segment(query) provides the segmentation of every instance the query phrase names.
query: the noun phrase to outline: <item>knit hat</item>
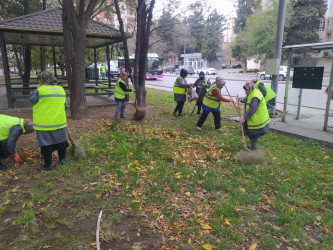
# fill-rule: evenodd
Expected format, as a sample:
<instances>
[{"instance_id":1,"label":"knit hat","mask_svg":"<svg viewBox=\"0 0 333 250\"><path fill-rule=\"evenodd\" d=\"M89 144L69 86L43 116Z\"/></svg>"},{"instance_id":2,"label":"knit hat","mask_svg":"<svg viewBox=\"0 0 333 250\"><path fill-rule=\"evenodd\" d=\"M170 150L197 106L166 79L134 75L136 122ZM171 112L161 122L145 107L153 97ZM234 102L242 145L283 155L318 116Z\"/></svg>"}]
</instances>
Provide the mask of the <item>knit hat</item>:
<instances>
[{"instance_id":1,"label":"knit hat","mask_svg":"<svg viewBox=\"0 0 333 250\"><path fill-rule=\"evenodd\" d=\"M221 77L216 77L216 81L214 82L219 83L225 84L227 82Z\"/></svg>"},{"instance_id":2,"label":"knit hat","mask_svg":"<svg viewBox=\"0 0 333 250\"><path fill-rule=\"evenodd\" d=\"M43 71L41 75L41 79L43 84L53 84L53 85L57 84L57 80L55 76L51 73L47 71Z\"/></svg>"}]
</instances>

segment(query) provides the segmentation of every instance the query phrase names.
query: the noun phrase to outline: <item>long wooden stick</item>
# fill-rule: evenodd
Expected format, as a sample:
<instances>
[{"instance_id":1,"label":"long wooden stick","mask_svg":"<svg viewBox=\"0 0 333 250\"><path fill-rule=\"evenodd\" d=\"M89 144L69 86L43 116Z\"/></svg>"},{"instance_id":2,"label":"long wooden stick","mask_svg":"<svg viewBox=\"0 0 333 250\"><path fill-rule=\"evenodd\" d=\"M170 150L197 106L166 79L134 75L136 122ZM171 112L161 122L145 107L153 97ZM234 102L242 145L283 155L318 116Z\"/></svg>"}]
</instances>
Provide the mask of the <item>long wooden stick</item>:
<instances>
[{"instance_id":1,"label":"long wooden stick","mask_svg":"<svg viewBox=\"0 0 333 250\"><path fill-rule=\"evenodd\" d=\"M244 150L248 151L248 149L246 145L245 140L243 125L241 124L240 124L242 135L242 141ZM234 106L237 111L239 118L239 119L241 118L240 107L239 103L237 100L238 105L238 109L236 106L234 102L233 103ZM230 98L231 98L231 96L226 86L227 85L224 85L227 91Z\"/></svg>"}]
</instances>

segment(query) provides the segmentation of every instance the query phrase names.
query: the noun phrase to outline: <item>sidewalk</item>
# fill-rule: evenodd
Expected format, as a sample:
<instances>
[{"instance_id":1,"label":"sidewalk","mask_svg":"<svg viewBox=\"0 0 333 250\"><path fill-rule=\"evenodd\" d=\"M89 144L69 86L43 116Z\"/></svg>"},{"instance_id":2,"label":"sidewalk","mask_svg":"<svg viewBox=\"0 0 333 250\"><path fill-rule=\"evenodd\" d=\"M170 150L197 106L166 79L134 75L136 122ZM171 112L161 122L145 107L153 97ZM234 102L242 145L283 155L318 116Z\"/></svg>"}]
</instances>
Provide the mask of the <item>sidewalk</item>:
<instances>
[{"instance_id":1,"label":"sidewalk","mask_svg":"<svg viewBox=\"0 0 333 250\"><path fill-rule=\"evenodd\" d=\"M286 119L286 122L282 122L280 117L272 118L270 125L271 130L288 135L295 136L306 140L311 139L320 143L321 144L331 148L333 148L333 117L330 115L328 122L328 131L323 131L324 119L324 110L321 110L301 107L301 118L297 121L294 116L288 115ZM111 105L115 104L113 97L101 96L87 96L87 102L88 106ZM7 104L6 91L5 87L0 87L0 112L6 110L7 110ZM32 105L30 104L28 100L17 100L14 104L14 109L21 110L28 109L32 109ZM283 110L283 105L278 103L277 106L277 110ZM227 119L238 120L238 117L230 117Z\"/></svg>"},{"instance_id":2,"label":"sidewalk","mask_svg":"<svg viewBox=\"0 0 333 250\"><path fill-rule=\"evenodd\" d=\"M307 140L311 139L319 143L328 147L333 148L333 115L329 116L328 122L328 126L332 126L327 131L323 131L324 121L324 117L325 111L316 109L301 107L301 116L299 120L296 120L294 115L287 115L285 122L282 122L282 118L280 117L271 118L270 126L270 130L290 136L294 136ZM283 110L283 105L278 103L276 108L279 111ZM224 117L235 121L238 121L238 117L232 116L234 117Z\"/></svg>"}]
</instances>

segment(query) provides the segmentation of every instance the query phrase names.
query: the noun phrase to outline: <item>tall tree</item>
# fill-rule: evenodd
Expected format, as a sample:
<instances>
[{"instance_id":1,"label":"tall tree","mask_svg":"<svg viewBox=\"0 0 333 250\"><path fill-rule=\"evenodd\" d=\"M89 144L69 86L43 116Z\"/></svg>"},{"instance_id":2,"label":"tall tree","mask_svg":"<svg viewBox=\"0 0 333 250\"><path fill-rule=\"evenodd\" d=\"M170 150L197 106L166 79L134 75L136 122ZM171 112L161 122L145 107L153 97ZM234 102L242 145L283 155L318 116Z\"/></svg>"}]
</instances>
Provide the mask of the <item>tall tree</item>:
<instances>
[{"instance_id":1,"label":"tall tree","mask_svg":"<svg viewBox=\"0 0 333 250\"><path fill-rule=\"evenodd\" d=\"M73 119L79 119L87 117L87 105L85 93L85 74L81 74L85 71L85 61L86 39L86 30L93 14L96 5L98 0L90 0L87 4L85 0L79 0L74 4L73 0L62 0L62 15L63 23L64 43L67 78L70 91L70 97L71 103L70 105L71 115Z\"/></svg>"},{"instance_id":2,"label":"tall tree","mask_svg":"<svg viewBox=\"0 0 333 250\"><path fill-rule=\"evenodd\" d=\"M150 35L153 15L153 11L155 3L155 0L151 0L149 5L147 5L145 0L137 0L137 22L136 45L134 67L134 84L136 91L136 112L134 118L138 120L142 120L146 115L145 106L146 94L145 87L145 83L147 63Z\"/></svg>"},{"instance_id":3,"label":"tall tree","mask_svg":"<svg viewBox=\"0 0 333 250\"><path fill-rule=\"evenodd\" d=\"M212 61L216 59L216 53L220 50L220 46L219 46L223 38L223 32L226 28L225 23L226 25L226 18L222 15L218 14L217 10L215 9L214 11L210 13L205 23L203 34L201 53L203 59L207 59L208 61Z\"/></svg>"},{"instance_id":4,"label":"tall tree","mask_svg":"<svg viewBox=\"0 0 333 250\"><path fill-rule=\"evenodd\" d=\"M298 44L303 44L319 42L320 40L318 34L315 32L318 28L320 23L320 19L324 18L325 13L327 8L326 7L323 0L291 0L290 4L292 8L292 15L290 19L290 25L286 32L287 32L285 44L289 45Z\"/></svg>"},{"instance_id":5,"label":"tall tree","mask_svg":"<svg viewBox=\"0 0 333 250\"><path fill-rule=\"evenodd\" d=\"M247 24L247 18L255 12L253 11L260 9L262 1L260 0L238 0L237 5L237 12L236 10L237 17L235 20L235 25L234 30L235 34L237 34L245 28ZM237 37L232 46L232 56L238 60L245 60L245 63L247 58L246 56L247 46L243 43L243 39L238 37ZM247 68L247 65L245 65L245 68Z\"/></svg>"}]
</instances>

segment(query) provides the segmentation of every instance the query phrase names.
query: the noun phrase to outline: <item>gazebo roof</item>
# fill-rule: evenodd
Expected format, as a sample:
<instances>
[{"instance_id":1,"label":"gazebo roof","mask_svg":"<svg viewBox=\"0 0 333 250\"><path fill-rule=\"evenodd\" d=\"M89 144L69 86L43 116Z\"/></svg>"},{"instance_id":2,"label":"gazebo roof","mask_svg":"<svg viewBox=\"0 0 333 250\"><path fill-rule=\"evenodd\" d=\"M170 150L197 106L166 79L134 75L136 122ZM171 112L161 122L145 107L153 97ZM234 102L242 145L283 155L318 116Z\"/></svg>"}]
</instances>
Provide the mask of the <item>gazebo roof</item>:
<instances>
[{"instance_id":1,"label":"gazebo roof","mask_svg":"<svg viewBox=\"0 0 333 250\"><path fill-rule=\"evenodd\" d=\"M5 20L0 23L0 32L3 32L6 44L24 44L48 46L63 46L63 33L62 12L62 8L52 8L54 9L45 10L34 13ZM120 31L109 25L91 20L88 26L86 35L87 43L87 47L93 48L115 43L122 41L121 35ZM127 39L131 37L131 34L126 34Z\"/></svg>"}]
</instances>

